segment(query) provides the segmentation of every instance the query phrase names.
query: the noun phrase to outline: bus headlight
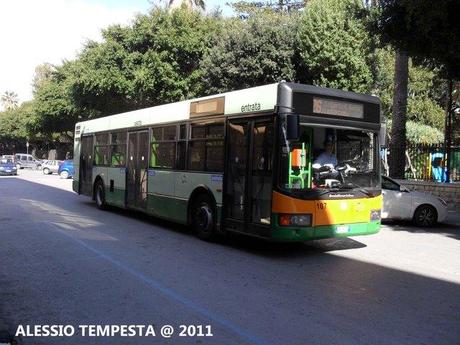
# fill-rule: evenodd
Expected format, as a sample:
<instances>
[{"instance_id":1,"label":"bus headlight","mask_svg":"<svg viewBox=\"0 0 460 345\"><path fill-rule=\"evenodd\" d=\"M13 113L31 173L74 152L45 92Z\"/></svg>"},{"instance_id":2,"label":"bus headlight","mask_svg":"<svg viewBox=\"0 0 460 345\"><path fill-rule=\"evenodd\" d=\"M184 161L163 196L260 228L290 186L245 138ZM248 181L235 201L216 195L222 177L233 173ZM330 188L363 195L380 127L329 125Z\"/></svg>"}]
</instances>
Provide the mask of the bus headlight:
<instances>
[{"instance_id":1,"label":"bus headlight","mask_svg":"<svg viewBox=\"0 0 460 345\"><path fill-rule=\"evenodd\" d=\"M279 219L279 225L282 226L292 226L307 227L311 226L312 222L312 215L310 214L280 214Z\"/></svg>"},{"instance_id":2,"label":"bus headlight","mask_svg":"<svg viewBox=\"0 0 460 345\"><path fill-rule=\"evenodd\" d=\"M381 220L381 211L380 209L378 210L371 210L370 213L370 221L376 221Z\"/></svg>"}]
</instances>

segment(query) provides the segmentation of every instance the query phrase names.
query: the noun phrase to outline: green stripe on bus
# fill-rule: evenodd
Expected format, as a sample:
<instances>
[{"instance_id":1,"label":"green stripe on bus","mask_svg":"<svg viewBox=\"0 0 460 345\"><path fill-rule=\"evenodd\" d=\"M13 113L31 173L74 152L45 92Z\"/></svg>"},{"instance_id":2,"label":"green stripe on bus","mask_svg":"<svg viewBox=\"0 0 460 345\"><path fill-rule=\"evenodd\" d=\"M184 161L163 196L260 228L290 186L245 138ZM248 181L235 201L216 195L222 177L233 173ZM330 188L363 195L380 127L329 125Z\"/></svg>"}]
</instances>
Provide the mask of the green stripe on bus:
<instances>
[{"instance_id":1,"label":"green stripe on bus","mask_svg":"<svg viewBox=\"0 0 460 345\"><path fill-rule=\"evenodd\" d=\"M148 194L147 203L147 213L155 216L169 220L178 222L184 224L187 222L187 200L179 199L173 197L153 194Z\"/></svg>"},{"instance_id":2,"label":"green stripe on bus","mask_svg":"<svg viewBox=\"0 0 460 345\"><path fill-rule=\"evenodd\" d=\"M105 198L107 203L111 205L122 207L126 206L125 205L125 190L123 189L118 189L114 188L113 191L109 191L111 190L106 185L105 190Z\"/></svg>"},{"instance_id":3,"label":"green stripe on bus","mask_svg":"<svg viewBox=\"0 0 460 345\"><path fill-rule=\"evenodd\" d=\"M346 224L310 227L307 228L303 227L283 227L278 225L274 225L271 235L271 239L277 241L302 241L338 237L344 237L375 234L380 230L380 221L373 221L375 222L363 223ZM344 232L339 231L344 227L348 227L348 231ZM273 224L278 224L278 220L277 215L273 215L276 222ZM340 230L339 227L343 227Z\"/></svg>"}]
</instances>

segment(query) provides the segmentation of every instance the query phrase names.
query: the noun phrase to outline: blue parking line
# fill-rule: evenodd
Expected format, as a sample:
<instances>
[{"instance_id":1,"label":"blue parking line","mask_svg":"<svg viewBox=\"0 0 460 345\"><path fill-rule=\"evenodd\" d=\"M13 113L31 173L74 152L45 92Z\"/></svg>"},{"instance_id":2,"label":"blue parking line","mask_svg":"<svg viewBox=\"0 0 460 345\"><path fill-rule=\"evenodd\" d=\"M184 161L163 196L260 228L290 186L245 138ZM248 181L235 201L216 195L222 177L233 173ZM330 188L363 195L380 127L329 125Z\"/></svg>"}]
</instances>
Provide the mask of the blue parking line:
<instances>
[{"instance_id":1,"label":"blue parking line","mask_svg":"<svg viewBox=\"0 0 460 345\"><path fill-rule=\"evenodd\" d=\"M254 344L261 345L269 345L266 341L252 334L236 325L230 321L217 315L193 302L172 289L162 286L159 282L128 266L108 255L89 245L81 240L75 238L61 229L59 226L53 223L47 223L64 235L80 245L116 266L136 277L151 287L159 291L165 295L189 308L195 312L212 320L229 329L240 336L242 338Z\"/></svg>"}]
</instances>

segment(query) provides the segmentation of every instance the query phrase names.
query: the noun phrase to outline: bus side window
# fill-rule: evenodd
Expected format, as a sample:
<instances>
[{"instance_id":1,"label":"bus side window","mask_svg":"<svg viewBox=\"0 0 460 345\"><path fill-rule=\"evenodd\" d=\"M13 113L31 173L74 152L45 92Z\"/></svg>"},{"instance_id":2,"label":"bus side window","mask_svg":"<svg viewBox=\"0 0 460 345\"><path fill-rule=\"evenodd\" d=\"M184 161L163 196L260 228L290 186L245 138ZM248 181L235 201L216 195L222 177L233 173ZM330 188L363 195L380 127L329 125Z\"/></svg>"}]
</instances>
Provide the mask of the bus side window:
<instances>
[{"instance_id":1,"label":"bus side window","mask_svg":"<svg viewBox=\"0 0 460 345\"><path fill-rule=\"evenodd\" d=\"M110 162L111 167L124 167L126 163L126 139L127 135L126 132L115 132L111 134L111 147L110 154L111 155Z\"/></svg>"},{"instance_id":2,"label":"bus side window","mask_svg":"<svg viewBox=\"0 0 460 345\"><path fill-rule=\"evenodd\" d=\"M168 127L152 128L152 141L150 145L151 152L150 167L155 168L160 168L171 169L175 167L176 134L177 126L166 126Z\"/></svg>"}]
</instances>

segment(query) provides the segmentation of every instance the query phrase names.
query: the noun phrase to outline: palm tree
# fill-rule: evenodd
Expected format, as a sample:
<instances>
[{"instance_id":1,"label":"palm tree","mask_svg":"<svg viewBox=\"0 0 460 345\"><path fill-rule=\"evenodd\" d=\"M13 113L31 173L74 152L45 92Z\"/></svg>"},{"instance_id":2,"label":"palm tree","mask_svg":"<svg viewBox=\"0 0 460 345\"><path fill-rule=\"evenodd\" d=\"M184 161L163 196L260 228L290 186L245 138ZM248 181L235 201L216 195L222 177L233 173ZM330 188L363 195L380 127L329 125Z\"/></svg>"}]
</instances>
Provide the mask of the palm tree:
<instances>
[{"instance_id":1,"label":"palm tree","mask_svg":"<svg viewBox=\"0 0 460 345\"><path fill-rule=\"evenodd\" d=\"M18 108L19 102L18 96L15 92L11 91L4 91L6 92L2 95L0 100L3 106L4 110L13 110L17 108Z\"/></svg>"},{"instance_id":2,"label":"palm tree","mask_svg":"<svg viewBox=\"0 0 460 345\"><path fill-rule=\"evenodd\" d=\"M169 4L168 6L170 10L174 9L175 8L179 8L183 5L184 5L188 8L198 8L204 10L205 8L205 4L204 0L169 0Z\"/></svg>"},{"instance_id":3,"label":"palm tree","mask_svg":"<svg viewBox=\"0 0 460 345\"><path fill-rule=\"evenodd\" d=\"M393 104L392 135L392 139L390 145L390 168L389 172L391 177L399 179L404 179L405 171L406 131L407 104L408 92L408 56L407 51L397 50L395 60L394 91Z\"/></svg>"}]
</instances>

